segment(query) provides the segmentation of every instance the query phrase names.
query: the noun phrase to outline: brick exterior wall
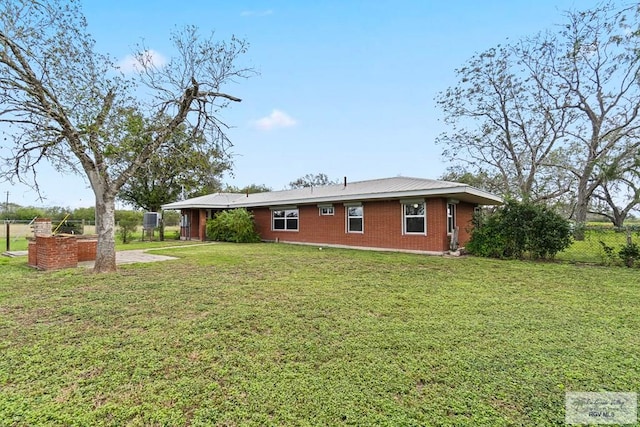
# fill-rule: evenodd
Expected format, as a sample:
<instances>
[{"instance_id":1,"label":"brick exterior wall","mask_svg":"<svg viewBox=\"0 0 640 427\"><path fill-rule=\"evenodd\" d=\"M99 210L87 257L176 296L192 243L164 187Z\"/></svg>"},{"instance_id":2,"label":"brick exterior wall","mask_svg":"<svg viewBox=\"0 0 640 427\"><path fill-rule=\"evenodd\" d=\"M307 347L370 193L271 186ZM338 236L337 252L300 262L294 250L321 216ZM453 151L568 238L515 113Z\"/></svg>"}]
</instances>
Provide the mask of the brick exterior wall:
<instances>
[{"instance_id":1,"label":"brick exterior wall","mask_svg":"<svg viewBox=\"0 0 640 427\"><path fill-rule=\"evenodd\" d=\"M471 204L467 203L459 203L456 208L456 213L457 217L456 219L457 225L459 229L459 246L464 246L470 239L471 232L473 227L472 219L473 219L474 210L476 205Z\"/></svg>"},{"instance_id":2,"label":"brick exterior wall","mask_svg":"<svg viewBox=\"0 0 640 427\"><path fill-rule=\"evenodd\" d=\"M334 215L321 216L317 205L298 205L299 213L298 231L271 230L271 210L267 208L253 208L257 231L263 240L273 241L352 246L431 252L443 252L449 250L449 238L447 234L447 198L432 198L426 200L427 230L426 235L403 234L403 208L399 200L376 201L363 202L364 220L364 233L346 233L346 209L342 203L333 203ZM456 207L456 224L459 228L459 243L462 247L469 240L470 222L475 205L461 202Z\"/></svg>"},{"instance_id":3,"label":"brick exterior wall","mask_svg":"<svg viewBox=\"0 0 640 427\"><path fill-rule=\"evenodd\" d=\"M186 209L181 211L181 214L188 216L189 227L181 227L180 235L182 240L190 240L192 239L205 240L206 222L206 210L202 209Z\"/></svg>"}]
</instances>

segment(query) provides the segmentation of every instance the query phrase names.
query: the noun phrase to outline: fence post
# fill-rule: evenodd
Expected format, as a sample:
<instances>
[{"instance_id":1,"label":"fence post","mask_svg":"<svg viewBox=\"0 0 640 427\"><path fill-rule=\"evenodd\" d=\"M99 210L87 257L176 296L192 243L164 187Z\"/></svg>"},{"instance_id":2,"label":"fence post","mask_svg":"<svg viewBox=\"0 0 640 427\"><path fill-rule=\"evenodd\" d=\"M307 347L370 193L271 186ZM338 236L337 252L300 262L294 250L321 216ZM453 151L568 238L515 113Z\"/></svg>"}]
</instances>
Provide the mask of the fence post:
<instances>
[{"instance_id":1,"label":"fence post","mask_svg":"<svg viewBox=\"0 0 640 427\"><path fill-rule=\"evenodd\" d=\"M6 229L6 251L9 252L10 250L10 222L6 220L5 219Z\"/></svg>"}]
</instances>

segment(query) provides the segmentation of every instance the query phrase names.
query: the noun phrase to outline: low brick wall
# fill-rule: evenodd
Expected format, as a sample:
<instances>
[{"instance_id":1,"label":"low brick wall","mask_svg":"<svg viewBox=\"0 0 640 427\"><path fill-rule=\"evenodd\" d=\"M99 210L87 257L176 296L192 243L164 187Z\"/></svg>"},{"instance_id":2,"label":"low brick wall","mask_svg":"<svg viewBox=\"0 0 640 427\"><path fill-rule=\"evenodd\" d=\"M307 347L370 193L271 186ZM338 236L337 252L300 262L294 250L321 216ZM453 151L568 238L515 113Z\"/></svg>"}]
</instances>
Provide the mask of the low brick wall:
<instances>
[{"instance_id":1,"label":"low brick wall","mask_svg":"<svg viewBox=\"0 0 640 427\"><path fill-rule=\"evenodd\" d=\"M77 260L78 262L89 261L95 261L97 252L97 239L93 238L86 239L82 238L78 238L78 251Z\"/></svg>"},{"instance_id":2,"label":"low brick wall","mask_svg":"<svg viewBox=\"0 0 640 427\"><path fill-rule=\"evenodd\" d=\"M37 268L44 270L51 270L76 267L78 262L77 255L78 250L76 237L67 236L38 236L36 238Z\"/></svg>"},{"instance_id":3,"label":"low brick wall","mask_svg":"<svg viewBox=\"0 0 640 427\"><path fill-rule=\"evenodd\" d=\"M37 267L37 254L35 238L30 238L28 242L28 265L32 267Z\"/></svg>"},{"instance_id":4,"label":"low brick wall","mask_svg":"<svg viewBox=\"0 0 640 427\"><path fill-rule=\"evenodd\" d=\"M58 235L47 236L38 234L35 238L29 241L28 250L28 264L33 267L43 270L53 270L67 268L77 267L78 262L95 260L97 248L97 239L92 236Z\"/></svg>"}]
</instances>

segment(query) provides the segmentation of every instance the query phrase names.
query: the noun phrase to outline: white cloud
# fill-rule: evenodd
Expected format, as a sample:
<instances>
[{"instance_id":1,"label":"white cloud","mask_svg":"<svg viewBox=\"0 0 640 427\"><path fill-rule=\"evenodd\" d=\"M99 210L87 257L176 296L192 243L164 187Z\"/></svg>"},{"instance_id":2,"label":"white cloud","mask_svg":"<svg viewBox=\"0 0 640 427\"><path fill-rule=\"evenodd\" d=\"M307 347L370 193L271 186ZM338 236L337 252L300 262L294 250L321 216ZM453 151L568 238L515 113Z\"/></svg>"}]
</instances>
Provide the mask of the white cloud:
<instances>
[{"instance_id":1,"label":"white cloud","mask_svg":"<svg viewBox=\"0 0 640 427\"><path fill-rule=\"evenodd\" d=\"M118 66L122 72L129 73L139 71L141 66L140 61L147 65L151 65L157 68L160 68L167 64L167 59L157 51L150 49L135 55L128 55L120 61L119 60Z\"/></svg>"},{"instance_id":2,"label":"white cloud","mask_svg":"<svg viewBox=\"0 0 640 427\"><path fill-rule=\"evenodd\" d=\"M273 14L273 10L268 9L270 10L246 10L241 12L241 16L245 17L248 16L266 16L271 15Z\"/></svg>"},{"instance_id":3,"label":"white cloud","mask_svg":"<svg viewBox=\"0 0 640 427\"><path fill-rule=\"evenodd\" d=\"M258 119L254 124L257 129L267 131L279 128L286 128L295 126L298 122L286 113L280 110L274 109L271 114L265 117Z\"/></svg>"}]
</instances>

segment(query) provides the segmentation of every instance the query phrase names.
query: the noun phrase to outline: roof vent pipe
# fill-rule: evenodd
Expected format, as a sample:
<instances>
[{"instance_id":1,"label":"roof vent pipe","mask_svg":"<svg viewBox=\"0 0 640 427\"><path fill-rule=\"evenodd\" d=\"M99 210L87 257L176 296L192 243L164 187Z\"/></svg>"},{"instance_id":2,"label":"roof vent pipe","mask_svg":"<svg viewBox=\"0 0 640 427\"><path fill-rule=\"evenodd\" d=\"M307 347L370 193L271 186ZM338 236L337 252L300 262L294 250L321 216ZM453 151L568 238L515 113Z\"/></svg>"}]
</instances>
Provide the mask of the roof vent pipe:
<instances>
[{"instance_id":1,"label":"roof vent pipe","mask_svg":"<svg viewBox=\"0 0 640 427\"><path fill-rule=\"evenodd\" d=\"M347 185L347 178L348 177L344 176L344 186L346 189Z\"/></svg>"}]
</instances>

